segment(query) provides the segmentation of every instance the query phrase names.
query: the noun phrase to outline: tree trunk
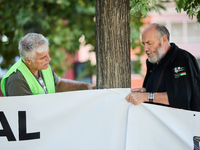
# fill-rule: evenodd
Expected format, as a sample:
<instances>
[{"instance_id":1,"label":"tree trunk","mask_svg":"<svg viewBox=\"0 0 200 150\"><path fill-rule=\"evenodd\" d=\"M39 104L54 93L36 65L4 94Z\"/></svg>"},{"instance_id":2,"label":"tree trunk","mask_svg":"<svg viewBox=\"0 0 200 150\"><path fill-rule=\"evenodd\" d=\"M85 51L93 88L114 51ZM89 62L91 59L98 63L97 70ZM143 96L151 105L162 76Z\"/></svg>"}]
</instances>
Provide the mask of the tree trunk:
<instances>
[{"instance_id":1,"label":"tree trunk","mask_svg":"<svg viewBox=\"0 0 200 150\"><path fill-rule=\"evenodd\" d=\"M129 5L129 0L96 0L96 48L97 70L97 85L96 85L98 89L109 88L131 88L131 82L130 49L130 19L129 14L130 16Z\"/></svg>"}]
</instances>

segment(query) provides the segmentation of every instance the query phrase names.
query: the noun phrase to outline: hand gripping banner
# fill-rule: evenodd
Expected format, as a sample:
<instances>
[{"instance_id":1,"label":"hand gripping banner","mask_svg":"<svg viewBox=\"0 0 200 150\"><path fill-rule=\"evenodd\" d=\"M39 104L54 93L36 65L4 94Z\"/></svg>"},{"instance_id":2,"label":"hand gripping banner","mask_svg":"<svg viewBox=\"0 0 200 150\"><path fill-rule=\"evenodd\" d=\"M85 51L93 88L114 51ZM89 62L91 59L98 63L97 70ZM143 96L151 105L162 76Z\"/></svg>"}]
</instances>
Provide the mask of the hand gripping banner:
<instances>
[{"instance_id":1,"label":"hand gripping banner","mask_svg":"<svg viewBox=\"0 0 200 150\"><path fill-rule=\"evenodd\" d=\"M84 150L139 150L152 149L157 150L164 149L179 149L184 150L199 148L200 124L200 116L199 112L188 111L166 107L149 104L142 104L135 106L127 102L125 98L129 93L131 89L105 89L103 90L95 90L68 92L52 94L29 96L5 97L0 97L0 150L7 150L15 149L26 150Z\"/></svg>"}]
</instances>

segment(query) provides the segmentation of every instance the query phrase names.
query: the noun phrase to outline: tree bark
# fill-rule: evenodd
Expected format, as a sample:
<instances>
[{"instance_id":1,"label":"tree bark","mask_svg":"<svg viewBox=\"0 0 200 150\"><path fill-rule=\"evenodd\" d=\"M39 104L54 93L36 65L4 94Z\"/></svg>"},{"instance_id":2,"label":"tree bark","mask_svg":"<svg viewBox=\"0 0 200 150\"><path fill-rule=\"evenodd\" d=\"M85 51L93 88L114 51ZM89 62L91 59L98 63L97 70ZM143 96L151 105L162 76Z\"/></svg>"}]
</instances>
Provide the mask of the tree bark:
<instances>
[{"instance_id":1,"label":"tree bark","mask_svg":"<svg viewBox=\"0 0 200 150\"><path fill-rule=\"evenodd\" d=\"M96 82L97 89L110 88L131 88L131 67L130 62L131 64L130 57L130 21L129 0L96 0L96 48L97 70L97 84Z\"/></svg>"}]
</instances>

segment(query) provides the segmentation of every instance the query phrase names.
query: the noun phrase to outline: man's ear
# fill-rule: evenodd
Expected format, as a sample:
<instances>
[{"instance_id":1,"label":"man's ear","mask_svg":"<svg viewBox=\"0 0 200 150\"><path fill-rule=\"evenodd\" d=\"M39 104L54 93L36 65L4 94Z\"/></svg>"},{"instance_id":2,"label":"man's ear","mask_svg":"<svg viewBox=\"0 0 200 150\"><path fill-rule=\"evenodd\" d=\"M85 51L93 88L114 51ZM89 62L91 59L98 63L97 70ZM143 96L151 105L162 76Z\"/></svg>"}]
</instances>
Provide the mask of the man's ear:
<instances>
[{"instance_id":1,"label":"man's ear","mask_svg":"<svg viewBox=\"0 0 200 150\"><path fill-rule=\"evenodd\" d=\"M26 64L27 62L30 66L32 63L32 61L30 59L26 58L25 57Z\"/></svg>"},{"instance_id":2,"label":"man's ear","mask_svg":"<svg viewBox=\"0 0 200 150\"><path fill-rule=\"evenodd\" d=\"M162 38L162 42L164 43L168 43L168 40L166 35L163 35Z\"/></svg>"}]
</instances>

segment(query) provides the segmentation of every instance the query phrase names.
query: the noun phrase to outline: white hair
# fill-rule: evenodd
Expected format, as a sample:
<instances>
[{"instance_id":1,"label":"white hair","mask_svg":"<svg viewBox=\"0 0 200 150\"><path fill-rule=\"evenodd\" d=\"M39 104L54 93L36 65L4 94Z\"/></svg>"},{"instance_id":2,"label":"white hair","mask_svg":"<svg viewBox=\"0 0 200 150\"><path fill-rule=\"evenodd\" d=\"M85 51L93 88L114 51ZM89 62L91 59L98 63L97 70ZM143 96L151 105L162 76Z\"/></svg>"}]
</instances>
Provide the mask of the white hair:
<instances>
[{"instance_id":1,"label":"white hair","mask_svg":"<svg viewBox=\"0 0 200 150\"><path fill-rule=\"evenodd\" d=\"M27 58L34 62L34 60L36 52L40 53L45 51L47 50L44 46L48 48L49 44L48 40L41 34L33 33L29 33L23 37L22 38L19 43L18 49L19 49L20 58L23 60L26 58Z\"/></svg>"}]
</instances>

